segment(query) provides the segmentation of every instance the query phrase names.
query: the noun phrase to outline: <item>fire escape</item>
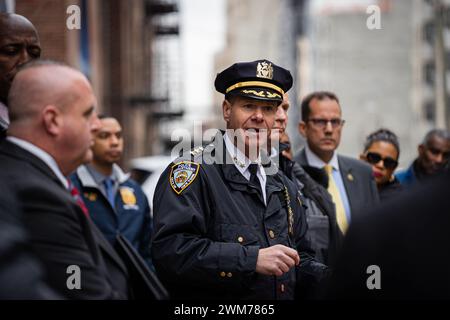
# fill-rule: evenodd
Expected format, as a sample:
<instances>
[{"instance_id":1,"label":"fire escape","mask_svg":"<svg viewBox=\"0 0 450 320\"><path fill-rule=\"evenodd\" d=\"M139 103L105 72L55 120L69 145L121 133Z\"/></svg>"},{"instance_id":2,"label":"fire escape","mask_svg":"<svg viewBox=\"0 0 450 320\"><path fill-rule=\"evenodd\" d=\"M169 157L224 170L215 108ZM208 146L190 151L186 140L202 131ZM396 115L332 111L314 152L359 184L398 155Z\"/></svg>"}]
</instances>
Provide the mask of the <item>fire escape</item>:
<instances>
[{"instance_id":1,"label":"fire escape","mask_svg":"<svg viewBox=\"0 0 450 320\"><path fill-rule=\"evenodd\" d=\"M148 46L151 59L147 62L149 94L133 97L130 102L134 105L149 108L146 121L149 139L148 144L149 148L148 152L152 154L157 154L166 153L171 148L170 133L170 129L175 121L183 116L184 112L181 106L182 87L180 81L181 54L179 34L179 4L178 0L147 0L145 4L145 16L149 42Z\"/></svg>"}]
</instances>

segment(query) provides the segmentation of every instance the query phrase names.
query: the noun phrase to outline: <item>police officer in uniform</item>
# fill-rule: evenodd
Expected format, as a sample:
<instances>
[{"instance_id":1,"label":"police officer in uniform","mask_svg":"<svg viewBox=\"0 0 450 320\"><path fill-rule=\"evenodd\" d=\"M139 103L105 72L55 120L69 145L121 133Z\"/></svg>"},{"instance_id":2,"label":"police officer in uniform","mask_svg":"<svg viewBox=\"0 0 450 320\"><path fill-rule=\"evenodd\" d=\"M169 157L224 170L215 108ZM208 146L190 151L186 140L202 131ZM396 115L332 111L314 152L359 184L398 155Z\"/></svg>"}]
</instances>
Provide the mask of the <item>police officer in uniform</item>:
<instances>
[{"instance_id":1,"label":"police officer in uniform","mask_svg":"<svg viewBox=\"0 0 450 320\"><path fill-rule=\"evenodd\" d=\"M173 298L198 299L294 299L296 289L302 281L319 281L327 274L327 267L314 260L313 254L305 237L307 226L300 194L295 184L268 162L267 152L264 147L273 127L278 106L282 101L283 94L292 87L292 77L290 72L265 59L251 62L237 63L218 74L215 81L216 90L226 95L222 105L227 131L218 133L212 143L204 148L200 147L174 161L161 176L156 189L154 199L154 231L152 255L155 268Z\"/></svg>"}]
</instances>

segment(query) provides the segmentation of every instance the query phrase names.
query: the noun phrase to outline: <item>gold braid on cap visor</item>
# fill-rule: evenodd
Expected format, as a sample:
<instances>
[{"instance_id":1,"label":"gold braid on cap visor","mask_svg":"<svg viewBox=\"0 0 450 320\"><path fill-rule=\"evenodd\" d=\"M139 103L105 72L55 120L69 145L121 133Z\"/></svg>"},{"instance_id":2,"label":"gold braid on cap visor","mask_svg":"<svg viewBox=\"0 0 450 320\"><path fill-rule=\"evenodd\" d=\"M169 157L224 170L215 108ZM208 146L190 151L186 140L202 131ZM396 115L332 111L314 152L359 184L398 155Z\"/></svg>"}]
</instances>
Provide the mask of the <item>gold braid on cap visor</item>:
<instances>
[{"instance_id":1,"label":"gold braid on cap visor","mask_svg":"<svg viewBox=\"0 0 450 320\"><path fill-rule=\"evenodd\" d=\"M252 87L252 86L268 88L272 89L278 92L283 95L284 91L279 87L273 84L267 82L259 81L246 81L244 82L240 82L235 84L231 86L226 89L226 93L227 93L235 89L243 87Z\"/></svg>"}]
</instances>

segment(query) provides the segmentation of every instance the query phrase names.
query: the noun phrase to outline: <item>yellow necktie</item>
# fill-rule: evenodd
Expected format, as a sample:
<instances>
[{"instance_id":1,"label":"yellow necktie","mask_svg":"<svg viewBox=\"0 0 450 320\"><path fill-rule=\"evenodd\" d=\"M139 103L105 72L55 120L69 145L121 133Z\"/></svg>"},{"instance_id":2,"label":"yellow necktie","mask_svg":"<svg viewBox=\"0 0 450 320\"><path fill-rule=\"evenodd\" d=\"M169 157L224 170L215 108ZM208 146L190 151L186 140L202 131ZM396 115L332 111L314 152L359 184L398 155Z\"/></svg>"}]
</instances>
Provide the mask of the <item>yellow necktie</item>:
<instances>
[{"instance_id":1,"label":"yellow necktie","mask_svg":"<svg viewBox=\"0 0 450 320\"><path fill-rule=\"evenodd\" d=\"M339 190L333 177L332 171L333 169L331 165L327 165L323 168L327 171L329 181L328 184L328 189L327 189L330 194L335 205L336 211L336 217L338 225L343 234L345 234L347 230L348 226L345 210L341 196Z\"/></svg>"}]
</instances>

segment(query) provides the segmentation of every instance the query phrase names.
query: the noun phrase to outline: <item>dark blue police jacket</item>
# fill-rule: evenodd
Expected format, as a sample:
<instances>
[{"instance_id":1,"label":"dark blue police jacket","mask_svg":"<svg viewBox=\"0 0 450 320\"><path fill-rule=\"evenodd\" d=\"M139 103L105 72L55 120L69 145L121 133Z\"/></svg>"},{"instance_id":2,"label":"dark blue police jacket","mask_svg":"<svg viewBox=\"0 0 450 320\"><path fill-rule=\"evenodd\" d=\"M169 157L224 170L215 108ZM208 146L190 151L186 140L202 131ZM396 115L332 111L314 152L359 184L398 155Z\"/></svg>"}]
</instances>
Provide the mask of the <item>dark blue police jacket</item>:
<instances>
[{"instance_id":1,"label":"dark blue police jacket","mask_svg":"<svg viewBox=\"0 0 450 320\"><path fill-rule=\"evenodd\" d=\"M113 171L119 182L118 191L115 197L115 209L111 206L106 197L97 185L89 171L85 166L80 166L74 174L70 177L73 184L77 187L81 194L84 202L89 211L90 217L112 245L116 247L116 237L119 233L126 237L147 263L153 270L150 254L150 244L152 233L152 220L147 198L139 185L127 175L116 165L113 165Z\"/></svg>"}]
</instances>

